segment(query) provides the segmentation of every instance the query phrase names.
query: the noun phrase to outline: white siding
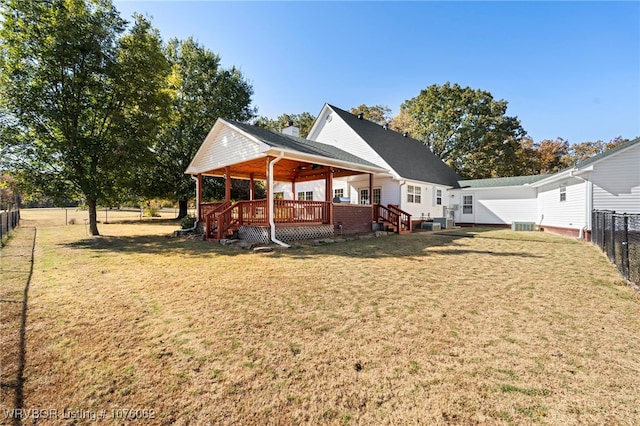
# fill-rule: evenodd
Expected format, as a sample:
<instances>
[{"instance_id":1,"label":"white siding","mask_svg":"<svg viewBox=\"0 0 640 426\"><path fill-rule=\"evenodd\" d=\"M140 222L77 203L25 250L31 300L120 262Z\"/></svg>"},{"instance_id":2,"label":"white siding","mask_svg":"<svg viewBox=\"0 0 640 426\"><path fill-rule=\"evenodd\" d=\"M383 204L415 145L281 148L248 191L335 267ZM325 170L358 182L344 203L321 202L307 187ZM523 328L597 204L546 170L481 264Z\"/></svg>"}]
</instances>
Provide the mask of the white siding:
<instances>
[{"instance_id":1,"label":"white siding","mask_svg":"<svg viewBox=\"0 0 640 426\"><path fill-rule=\"evenodd\" d=\"M297 199L297 193L302 192L306 192L313 191L313 201L325 201L325 180L316 180L314 181L308 181L297 183L295 185L295 195L292 191L292 184L290 183L280 182L274 183L274 192L284 192L284 199L289 200Z\"/></svg>"},{"instance_id":2,"label":"white siding","mask_svg":"<svg viewBox=\"0 0 640 426\"><path fill-rule=\"evenodd\" d=\"M593 183L593 208L612 210L622 213L640 213L640 144L630 149L596 163L594 169L589 178Z\"/></svg>"},{"instance_id":3,"label":"white siding","mask_svg":"<svg viewBox=\"0 0 640 426\"><path fill-rule=\"evenodd\" d=\"M326 107L318 118L320 124L313 133L308 136L308 139L334 146L368 161L381 167L391 170L390 166L350 127L336 114ZM329 114L331 116L331 120L326 119Z\"/></svg>"},{"instance_id":4,"label":"white siding","mask_svg":"<svg viewBox=\"0 0 640 426\"><path fill-rule=\"evenodd\" d=\"M213 142L201 156L197 158L197 163L193 166L200 172L216 169L223 166L235 164L264 156L261 152L263 146L250 140L245 136L225 125L216 136Z\"/></svg>"},{"instance_id":5,"label":"white siding","mask_svg":"<svg viewBox=\"0 0 640 426\"><path fill-rule=\"evenodd\" d=\"M487 188L474 188L471 190L451 190L454 195L451 205L456 204L460 207L455 212L455 220L461 222L465 222L467 218L462 217L462 195L473 195L473 219L475 224L510 224L517 221L533 222L537 222L537 212L536 189L520 186L513 187Z\"/></svg>"},{"instance_id":6,"label":"white siding","mask_svg":"<svg viewBox=\"0 0 640 426\"><path fill-rule=\"evenodd\" d=\"M381 200L380 204L386 206L389 204L393 204L400 205L400 189L399 185L397 181L391 178L383 179L374 179L374 187L379 186L381 187Z\"/></svg>"},{"instance_id":7,"label":"white siding","mask_svg":"<svg viewBox=\"0 0 640 426\"><path fill-rule=\"evenodd\" d=\"M443 205L434 205L434 195L436 186L422 182L407 180L404 184L400 186L401 196L400 209L401 209L412 215L412 219L419 219L423 216L438 217L444 217L444 207L448 197L447 192L443 190ZM420 187L421 200L420 203L410 202L408 200L408 191L407 189L409 185L416 187Z\"/></svg>"},{"instance_id":8,"label":"white siding","mask_svg":"<svg viewBox=\"0 0 640 426\"><path fill-rule=\"evenodd\" d=\"M390 178L383 178L377 179L374 175L373 188L379 188L381 192L381 204L397 204L396 200L397 196L393 195L398 191L394 188L398 185ZM345 196L350 197L351 204L359 204L359 190L369 188L369 179L368 175L359 175L348 179L348 188L345 192Z\"/></svg>"},{"instance_id":9,"label":"white siding","mask_svg":"<svg viewBox=\"0 0 640 426\"><path fill-rule=\"evenodd\" d=\"M586 202L586 185L584 181L576 178L569 178L566 180L554 183L538 188L538 213L536 223L540 223L542 217L542 226L551 226L564 228L579 229L588 225L588 220ZM566 185L566 201L560 201L560 189L561 185Z\"/></svg>"}]
</instances>

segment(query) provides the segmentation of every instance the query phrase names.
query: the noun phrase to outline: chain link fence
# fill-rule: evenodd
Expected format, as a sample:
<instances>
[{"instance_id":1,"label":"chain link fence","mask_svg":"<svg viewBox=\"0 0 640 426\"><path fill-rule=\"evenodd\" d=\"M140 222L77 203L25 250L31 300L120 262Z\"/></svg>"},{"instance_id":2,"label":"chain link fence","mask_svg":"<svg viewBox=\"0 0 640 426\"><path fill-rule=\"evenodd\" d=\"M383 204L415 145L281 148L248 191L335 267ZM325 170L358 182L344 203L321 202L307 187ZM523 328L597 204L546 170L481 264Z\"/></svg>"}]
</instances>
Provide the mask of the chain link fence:
<instances>
[{"instance_id":1,"label":"chain link fence","mask_svg":"<svg viewBox=\"0 0 640 426\"><path fill-rule=\"evenodd\" d=\"M2 245L6 237L8 237L9 233L19 225L20 217L20 209L14 209L9 211L0 212L0 245Z\"/></svg>"},{"instance_id":2,"label":"chain link fence","mask_svg":"<svg viewBox=\"0 0 640 426\"><path fill-rule=\"evenodd\" d=\"M628 280L636 284L640 284L640 214L621 214L613 211L601 210L594 210L592 213L592 232L591 236L592 242L600 247L607 255L612 263L616 265L623 276Z\"/></svg>"}]
</instances>

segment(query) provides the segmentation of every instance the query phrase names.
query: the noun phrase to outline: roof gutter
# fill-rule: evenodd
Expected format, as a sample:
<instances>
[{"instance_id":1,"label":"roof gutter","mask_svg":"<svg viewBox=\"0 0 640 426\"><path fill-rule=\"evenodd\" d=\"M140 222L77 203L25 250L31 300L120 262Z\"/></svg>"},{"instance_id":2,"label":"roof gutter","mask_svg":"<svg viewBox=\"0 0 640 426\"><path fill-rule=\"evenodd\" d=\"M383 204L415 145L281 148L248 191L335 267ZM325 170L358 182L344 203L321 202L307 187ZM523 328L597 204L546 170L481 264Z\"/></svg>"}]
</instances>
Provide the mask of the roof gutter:
<instances>
[{"instance_id":1,"label":"roof gutter","mask_svg":"<svg viewBox=\"0 0 640 426\"><path fill-rule=\"evenodd\" d=\"M352 170L367 173L389 173L389 171L378 166L372 165L370 166L351 162L343 160L295 151L291 151L286 149L284 150L274 150L266 153L269 154L274 151L278 153L278 157L284 158L286 154L290 154L292 159L300 161L307 161L311 163L322 164L327 166L340 167L348 170Z\"/></svg>"},{"instance_id":2,"label":"roof gutter","mask_svg":"<svg viewBox=\"0 0 640 426\"><path fill-rule=\"evenodd\" d=\"M291 246L277 239L275 234L274 209L273 182L273 169L274 165L284 157L284 152L281 151L278 156L269 162L268 167L267 185L268 191L269 220L270 232L270 237L273 242L287 248Z\"/></svg>"}]
</instances>

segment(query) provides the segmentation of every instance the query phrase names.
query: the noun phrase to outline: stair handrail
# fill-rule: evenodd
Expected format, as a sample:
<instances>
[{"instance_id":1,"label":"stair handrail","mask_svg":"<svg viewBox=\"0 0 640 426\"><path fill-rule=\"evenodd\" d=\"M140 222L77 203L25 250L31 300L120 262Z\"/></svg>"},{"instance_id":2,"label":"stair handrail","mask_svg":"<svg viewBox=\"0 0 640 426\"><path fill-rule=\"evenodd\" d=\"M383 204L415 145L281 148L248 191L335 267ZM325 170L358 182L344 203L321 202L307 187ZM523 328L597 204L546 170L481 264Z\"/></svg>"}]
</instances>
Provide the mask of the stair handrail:
<instances>
[{"instance_id":1,"label":"stair handrail","mask_svg":"<svg viewBox=\"0 0 640 426\"><path fill-rule=\"evenodd\" d=\"M238 222L238 208L242 201L240 201L230 205L216 215L217 228L216 233L216 238L221 239L225 236L227 232L232 226ZM236 210L235 221L233 211Z\"/></svg>"},{"instance_id":2,"label":"stair handrail","mask_svg":"<svg viewBox=\"0 0 640 426\"><path fill-rule=\"evenodd\" d=\"M212 226L216 218L217 214L229 207L231 203L228 201L223 202L205 215L205 234L207 238L211 237L213 231Z\"/></svg>"},{"instance_id":3,"label":"stair handrail","mask_svg":"<svg viewBox=\"0 0 640 426\"><path fill-rule=\"evenodd\" d=\"M397 205L388 205L389 209L395 212L400 217L399 224L405 228L407 230L411 232L412 230L411 214L405 211L400 209ZM400 227L397 228L400 229Z\"/></svg>"},{"instance_id":4,"label":"stair handrail","mask_svg":"<svg viewBox=\"0 0 640 426\"><path fill-rule=\"evenodd\" d=\"M395 226L399 233L403 229L410 232L412 231L411 215L407 212L402 210L394 205L385 206L380 204L374 204L375 212L375 216L378 218L388 222Z\"/></svg>"}]
</instances>

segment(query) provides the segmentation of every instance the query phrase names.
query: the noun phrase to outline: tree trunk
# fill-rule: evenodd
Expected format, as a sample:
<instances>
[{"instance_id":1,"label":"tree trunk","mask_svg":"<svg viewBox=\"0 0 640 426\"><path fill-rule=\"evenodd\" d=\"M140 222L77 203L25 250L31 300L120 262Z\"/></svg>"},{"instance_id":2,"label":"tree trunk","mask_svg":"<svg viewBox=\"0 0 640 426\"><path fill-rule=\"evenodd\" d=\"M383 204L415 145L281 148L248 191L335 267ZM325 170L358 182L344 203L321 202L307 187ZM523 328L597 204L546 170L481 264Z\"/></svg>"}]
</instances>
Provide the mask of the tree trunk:
<instances>
[{"instance_id":1,"label":"tree trunk","mask_svg":"<svg viewBox=\"0 0 640 426\"><path fill-rule=\"evenodd\" d=\"M97 200L87 197L87 202L89 210L89 221L90 235L95 236L100 235L97 226Z\"/></svg>"},{"instance_id":2,"label":"tree trunk","mask_svg":"<svg viewBox=\"0 0 640 426\"><path fill-rule=\"evenodd\" d=\"M179 200L179 210L178 217L175 219L179 220L187 216L188 212L188 200L186 199L183 199Z\"/></svg>"}]
</instances>

